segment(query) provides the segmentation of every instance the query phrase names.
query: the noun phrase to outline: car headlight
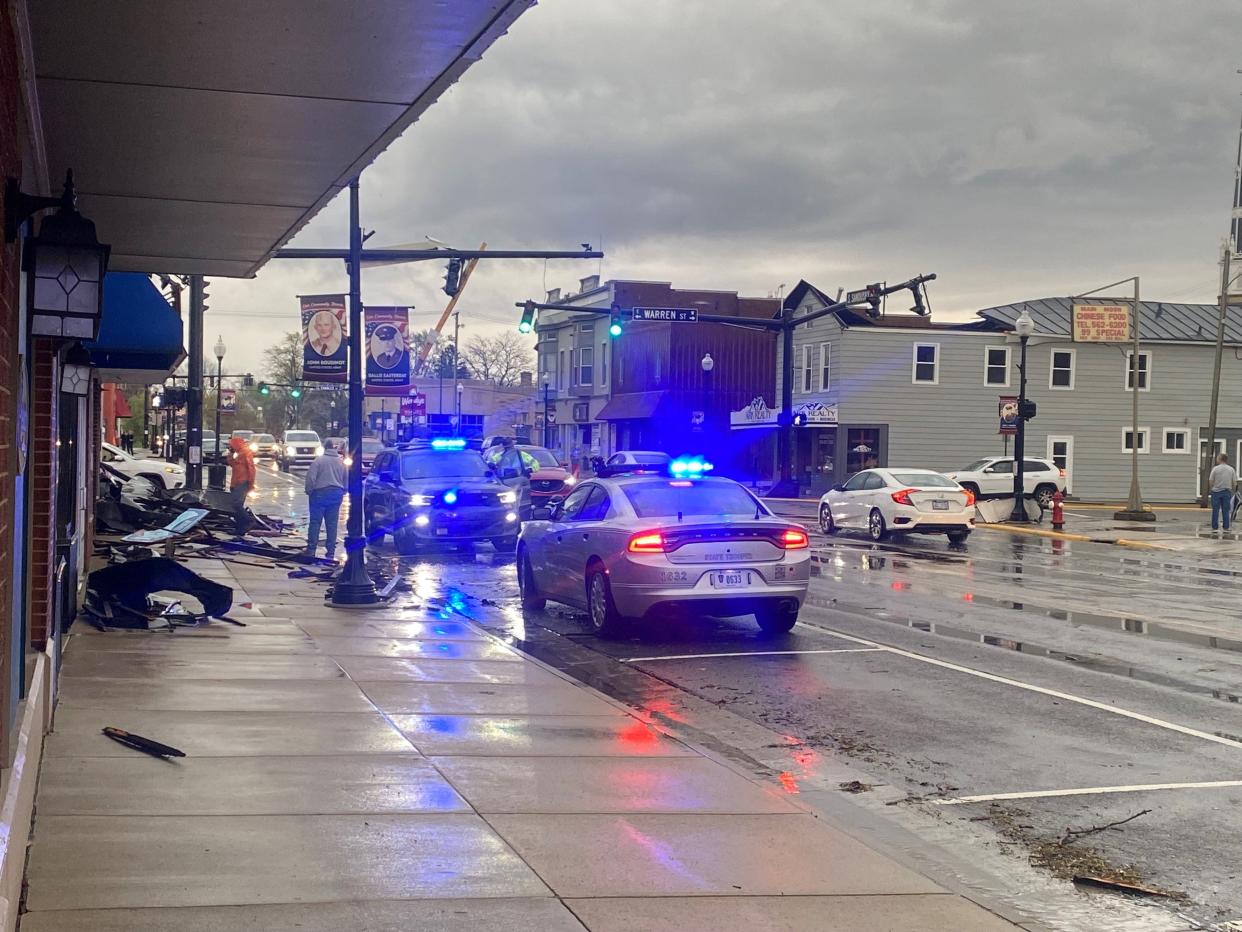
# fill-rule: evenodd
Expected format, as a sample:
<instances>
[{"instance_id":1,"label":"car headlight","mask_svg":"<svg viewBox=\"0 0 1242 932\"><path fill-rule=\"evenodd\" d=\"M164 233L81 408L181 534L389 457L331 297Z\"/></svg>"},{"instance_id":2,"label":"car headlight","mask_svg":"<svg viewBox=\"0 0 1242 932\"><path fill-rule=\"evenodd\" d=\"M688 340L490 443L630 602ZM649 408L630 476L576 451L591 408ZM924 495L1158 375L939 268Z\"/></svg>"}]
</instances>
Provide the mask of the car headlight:
<instances>
[{"instance_id":1,"label":"car headlight","mask_svg":"<svg viewBox=\"0 0 1242 932\"><path fill-rule=\"evenodd\" d=\"M258 444L254 443L250 443L249 448L251 452L258 452Z\"/></svg>"},{"instance_id":2,"label":"car headlight","mask_svg":"<svg viewBox=\"0 0 1242 932\"><path fill-rule=\"evenodd\" d=\"M317 456L319 455L323 455L324 451L324 447L321 445L317 446L315 451Z\"/></svg>"},{"instance_id":3,"label":"car headlight","mask_svg":"<svg viewBox=\"0 0 1242 932\"><path fill-rule=\"evenodd\" d=\"M291 456L296 454L296 449L293 445L286 446L286 454Z\"/></svg>"},{"instance_id":4,"label":"car headlight","mask_svg":"<svg viewBox=\"0 0 1242 932\"><path fill-rule=\"evenodd\" d=\"M432 499L430 495L418 493L409 495L409 504L424 507L432 504Z\"/></svg>"},{"instance_id":5,"label":"car headlight","mask_svg":"<svg viewBox=\"0 0 1242 932\"><path fill-rule=\"evenodd\" d=\"M499 493L498 499L501 504L513 504L517 502L517 493L513 491L507 491Z\"/></svg>"},{"instance_id":6,"label":"car headlight","mask_svg":"<svg viewBox=\"0 0 1242 932\"><path fill-rule=\"evenodd\" d=\"M564 486L571 486L577 483L577 479L572 475L567 475L563 482Z\"/></svg>"},{"instance_id":7,"label":"car headlight","mask_svg":"<svg viewBox=\"0 0 1242 932\"><path fill-rule=\"evenodd\" d=\"M178 467L174 466L165 466L163 470L166 473L171 474L175 474L181 471Z\"/></svg>"}]
</instances>

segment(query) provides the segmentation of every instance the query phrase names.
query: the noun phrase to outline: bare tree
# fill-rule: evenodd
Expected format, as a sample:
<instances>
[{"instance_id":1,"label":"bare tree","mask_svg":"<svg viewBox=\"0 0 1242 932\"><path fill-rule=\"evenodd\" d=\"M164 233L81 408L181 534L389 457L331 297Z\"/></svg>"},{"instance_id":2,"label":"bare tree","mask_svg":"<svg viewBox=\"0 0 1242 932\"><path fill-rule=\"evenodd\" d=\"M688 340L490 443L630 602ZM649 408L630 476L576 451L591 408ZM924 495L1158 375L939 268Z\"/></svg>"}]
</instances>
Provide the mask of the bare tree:
<instances>
[{"instance_id":1,"label":"bare tree","mask_svg":"<svg viewBox=\"0 0 1242 932\"><path fill-rule=\"evenodd\" d=\"M284 385L298 385L302 379L303 343L301 334L295 330L284 334L278 342L265 349L263 353L264 374L269 381ZM301 409L301 398L292 397L289 387L273 387L269 396L271 407L278 409L283 408L284 415L282 419L286 429L295 427Z\"/></svg>"},{"instance_id":2,"label":"bare tree","mask_svg":"<svg viewBox=\"0 0 1242 932\"><path fill-rule=\"evenodd\" d=\"M462 362L474 379L492 380L501 386L518 385L521 371L533 371L535 358L532 349L523 337L516 333L507 332L493 337L477 337L468 342L462 352Z\"/></svg>"}]
</instances>

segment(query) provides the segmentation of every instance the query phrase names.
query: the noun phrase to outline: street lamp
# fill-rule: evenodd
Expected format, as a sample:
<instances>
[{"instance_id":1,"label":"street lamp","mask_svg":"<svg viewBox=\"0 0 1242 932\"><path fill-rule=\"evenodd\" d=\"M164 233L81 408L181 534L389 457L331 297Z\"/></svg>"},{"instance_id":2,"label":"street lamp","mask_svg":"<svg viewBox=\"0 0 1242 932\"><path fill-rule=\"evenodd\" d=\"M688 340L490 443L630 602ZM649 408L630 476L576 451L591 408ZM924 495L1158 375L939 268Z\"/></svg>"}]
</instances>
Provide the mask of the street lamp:
<instances>
[{"instance_id":1,"label":"street lamp","mask_svg":"<svg viewBox=\"0 0 1242 932\"><path fill-rule=\"evenodd\" d=\"M216 481L211 484L218 488L223 488L224 478L223 471L220 467L222 463L220 452L221 409L222 381L222 362L226 352L226 347L220 335L213 348L218 363L216 391L215 422L215 448L213 468L211 471Z\"/></svg>"},{"instance_id":2,"label":"street lamp","mask_svg":"<svg viewBox=\"0 0 1242 932\"><path fill-rule=\"evenodd\" d=\"M544 440L543 444L545 448L551 448L551 427L549 419L550 405L550 387L551 377L550 373L545 371L542 377L543 389L544 417Z\"/></svg>"},{"instance_id":3,"label":"street lamp","mask_svg":"<svg viewBox=\"0 0 1242 932\"><path fill-rule=\"evenodd\" d=\"M457 431L461 433L461 423L462 401L464 386L460 381L456 386L456 413L455 422Z\"/></svg>"},{"instance_id":4,"label":"street lamp","mask_svg":"<svg viewBox=\"0 0 1242 932\"><path fill-rule=\"evenodd\" d=\"M712 393L712 385L713 371L715 363L710 353L706 353L701 360L701 366L704 376L703 423L699 426L704 429L707 427L707 409L709 405Z\"/></svg>"},{"instance_id":5,"label":"street lamp","mask_svg":"<svg viewBox=\"0 0 1242 932\"><path fill-rule=\"evenodd\" d=\"M1027 374L1026 370L1028 341L1035 329L1033 321L1025 305L1022 312L1015 322L1014 329L1020 340L1020 353L1019 372L1020 376L1017 426L1015 442L1014 497L1014 506L1009 521L1016 523L1029 523L1029 518L1026 511L1024 499L1024 454L1025 424L1028 416L1026 393Z\"/></svg>"}]
</instances>

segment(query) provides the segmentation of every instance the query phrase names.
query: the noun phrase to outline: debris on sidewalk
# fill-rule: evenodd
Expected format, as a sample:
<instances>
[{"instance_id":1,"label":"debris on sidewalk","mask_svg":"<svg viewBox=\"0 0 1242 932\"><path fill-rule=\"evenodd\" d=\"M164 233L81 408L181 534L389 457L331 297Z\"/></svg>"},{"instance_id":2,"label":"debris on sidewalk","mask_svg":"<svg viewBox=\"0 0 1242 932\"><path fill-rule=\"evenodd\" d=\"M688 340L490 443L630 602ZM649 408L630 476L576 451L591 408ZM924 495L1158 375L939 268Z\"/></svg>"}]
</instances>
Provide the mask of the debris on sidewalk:
<instances>
[{"instance_id":1,"label":"debris on sidewalk","mask_svg":"<svg viewBox=\"0 0 1242 932\"><path fill-rule=\"evenodd\" d=\"M1144 809L1126 818L1118 820L1099 826L1095 826L1085 829L1075 829L1068 827L1059 841L1061 845L1066 845L1086 836L1116 828L1152 812L1152 809Z\"/></svg>"},{"instance_id":2,"label":"debris on sidewalk","mask_svg":"<svg viewBox=\"0 0 1242 932\"><path fill-rule=\"evenodd\" d=\"M1107 877L1100 877L1088 875L1074 875L1071 880L1075 885L1095 888L1132 895L1149 897L1181 899L1182 894L1158 889Z\"/></svg>"},{"instance_id":3,"label":"debris on sidewalk","mask_svg":"<svg viewBox=\"0 0 1242 932\"><path fill-rule=\"evenodd\" d=\"M838 784L838 789L844 792L855 794L872 791L874 784L865 783L858 780L852 780L844 782Z\"/></svg>"},{"instance_id":4,"label":"debris on sidewalk","mask_svg":"<svg viewBox=\"0 0 1242 932\"><path fill-rule=\"evenodd\" d=\"M165 591L182 592L199 600L207 616L220 617L227 615L232 606L233 591L230 587L207 579L169 558L155 557L148 559L114 564L94 571L88 576L84 613L95 626L144 629L153 627L172 627L176 620L186 620L190 624L198 623L192 613L174 611L173 607L180 608L180 603L152 599L153 593ZM151 623L162 619L162 623Z\"/></svg>"},{"instance_id":5,"label":"debris on sidewalk","mask_svg":"<svg viewBox=\"0 0 1242 932\"><path fill-rule=\"evenodd\" d=\"M173 757L186 757L185 753L178 749L132 733L110 726L105 726L102 730L102 734L117 742L142 752L162 758Z\"/></svg>"}]
</instances>

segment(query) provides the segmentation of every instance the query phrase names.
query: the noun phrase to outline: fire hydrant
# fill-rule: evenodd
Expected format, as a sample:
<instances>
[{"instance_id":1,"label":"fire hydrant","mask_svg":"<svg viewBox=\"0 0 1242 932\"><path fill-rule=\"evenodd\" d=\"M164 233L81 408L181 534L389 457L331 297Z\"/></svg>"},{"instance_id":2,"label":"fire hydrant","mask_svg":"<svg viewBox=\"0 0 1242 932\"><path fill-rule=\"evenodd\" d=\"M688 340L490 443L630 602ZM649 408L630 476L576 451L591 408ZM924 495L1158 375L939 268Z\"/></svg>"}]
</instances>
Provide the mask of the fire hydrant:
<instances>
[{"instance_id":1,"label":"fire hydrant","mask_svg":"<svg viewBox=\"0 0 1242 932\"><path fill-rule=\"evenodd\" d=\"M1058 489L1051 498L1052 510L1052 526L1054 530L1061 531L1064 527L1064 515L1063 506L1064 494Z\"/></svg>"}]
</instances>

